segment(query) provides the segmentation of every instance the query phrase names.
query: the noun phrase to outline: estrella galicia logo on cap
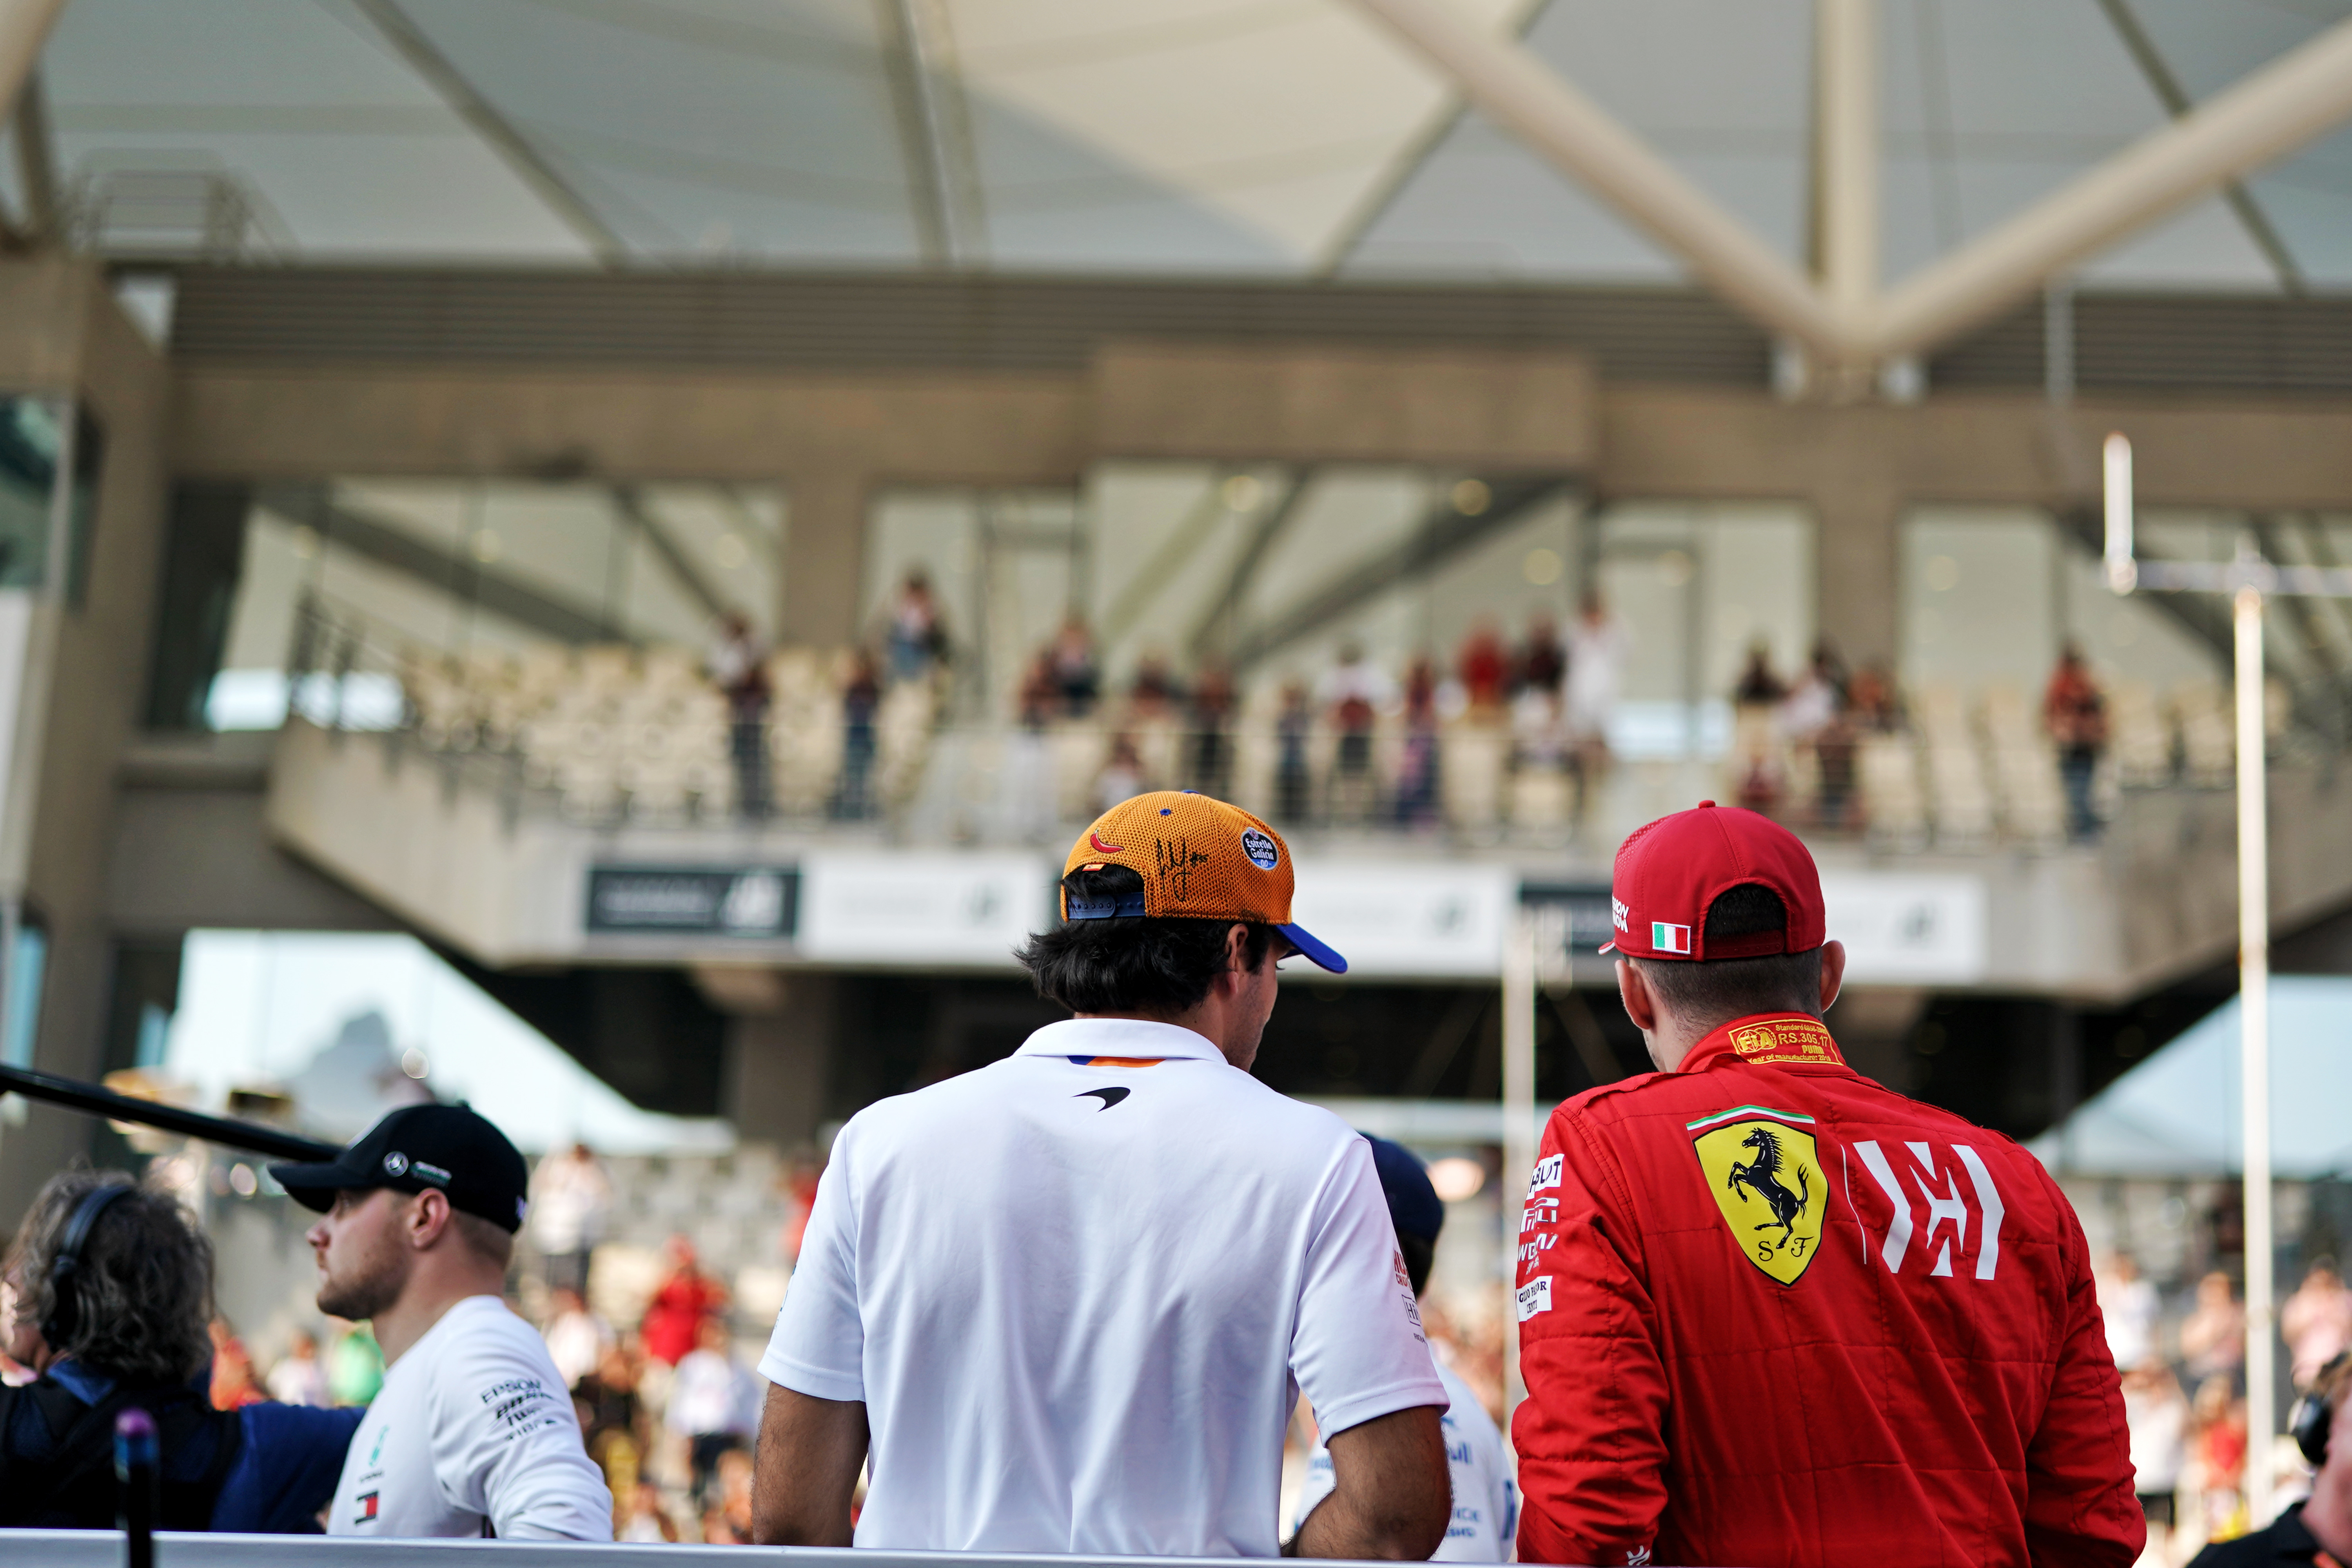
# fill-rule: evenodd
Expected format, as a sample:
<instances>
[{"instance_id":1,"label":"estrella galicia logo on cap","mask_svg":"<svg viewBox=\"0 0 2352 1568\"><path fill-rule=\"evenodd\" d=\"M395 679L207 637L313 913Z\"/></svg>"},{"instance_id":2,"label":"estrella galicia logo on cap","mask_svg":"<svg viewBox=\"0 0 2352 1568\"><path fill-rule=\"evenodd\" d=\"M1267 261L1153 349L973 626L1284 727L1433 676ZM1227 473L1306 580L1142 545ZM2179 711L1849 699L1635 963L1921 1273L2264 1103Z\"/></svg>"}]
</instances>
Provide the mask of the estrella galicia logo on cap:
<instances>
[{"instance_id":1,"label":"estrella galicia logo on cap","mask_svg":"<svg viewBox=\"0 0 2352 1568\"><path fill-rule=\"evenodd\" d=\"M1245 828L1241 835L1241 843L1244 853L1251 862L1262 870L1273 870L1279 862L1279 850L1270 835L1257 828Z\"/></svg>"},{"instance_id":2,"label":"estrella galicia logo on cap","mask_svg":"<svg viewBox=\"0 0 2352 1568\"><path fill-rule=\"evenodd\" d=\"M386 1153L383 1158L382 1164L386 1174L396 1179L405 1174L409 1168L409 1161L404 1152L394 1151Z\"/></svg>"}]
</instances>

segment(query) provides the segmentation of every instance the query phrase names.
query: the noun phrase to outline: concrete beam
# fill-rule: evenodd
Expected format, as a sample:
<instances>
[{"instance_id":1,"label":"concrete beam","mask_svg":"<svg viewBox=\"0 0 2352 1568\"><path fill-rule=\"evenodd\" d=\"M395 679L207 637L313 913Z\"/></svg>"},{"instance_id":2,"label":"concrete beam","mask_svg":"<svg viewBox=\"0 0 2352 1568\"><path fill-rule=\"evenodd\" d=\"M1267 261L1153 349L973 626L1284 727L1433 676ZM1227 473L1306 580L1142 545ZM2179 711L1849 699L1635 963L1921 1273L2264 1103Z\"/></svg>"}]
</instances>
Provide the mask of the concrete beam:
<instances>
[{"instance_id":1,"label":"concrete beam","mask_svg":"<svg viewBox=\"0 0 2352 1568\"><path fill-rule=\"evenodd\" d=\"M1924 352L2006 310L2077 262L2238 176L2253 172L2352 116L2352 20L2346 20L2242 79L1957 252L1918 272L1885 298L1869 335L1882 354Z\"/></svg>"},{"instance_id":2,"label":"concrete beam","mask_svg":"<svg viewBox=\"0 0 2352 1568\"><path fill-rule=\"evenodd\" d=\"M66 0L0 0L0 115L13 110L19 93L34 69L47 37Z\"/></svg>"},{"instance_id":3,"label":"concrete beam","mask_svg":"<svg viewBox=\"0 0 2352 1568\"><path fill-rule=\"evenodd\" d=\"M1090 387L1093 453L1099 456L1248 461L1415 463L1491 470L1577 471L1592 460L1596 379L1588 358L1560 352L1517 353L1488 350L1349 348L1328 345L1205 345L1138 342L1108 344L1097 355Z\"/></svg>"},{"instance_id":4,"label":"concrete beam","mask_svg":"<svg viewBox=\"0 0 2352 1568\"><path fill-rule=\"evenodd\" d=\"M1384 25L1454 83L1485 112L1687 263L1717 293L1755 320L1834 361L1854 358L1863 345L1854 328L1803 275L1669 163L1516 40L1494 37L1461 20L1444 0L1355 0L1360 8Z\"/></svg>"}]
</instances>

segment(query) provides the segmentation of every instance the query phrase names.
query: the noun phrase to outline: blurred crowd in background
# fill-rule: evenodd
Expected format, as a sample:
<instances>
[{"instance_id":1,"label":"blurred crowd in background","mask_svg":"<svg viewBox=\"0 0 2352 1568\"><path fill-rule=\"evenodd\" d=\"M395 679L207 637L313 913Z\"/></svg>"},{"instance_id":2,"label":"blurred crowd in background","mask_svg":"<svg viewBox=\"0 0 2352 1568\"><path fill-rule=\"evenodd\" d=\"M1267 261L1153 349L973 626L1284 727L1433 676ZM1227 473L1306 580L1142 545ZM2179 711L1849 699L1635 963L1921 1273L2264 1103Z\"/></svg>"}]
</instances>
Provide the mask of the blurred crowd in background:
<instances>
[{"instance_id":1,"label":"blurred crowd in background","mask_svg":"<svg viewBox=\"0 0 2352 1568\"><path fill-rule=\"evenodd\" d=\"M2167 1292L2144 1275L2130 1254L2117 1250L2102 1258L2095 1277L2109 1346L2121 1373L2137 1488L2150 1524L2147 1563L2178 1568L2208 1542L2233 1539L2264 1521L2251 1520L2243 1489L2249 1450L2245 1387L2246 1312L2236 1284L2227 1272L2207 1271L2183 1289ZM2288 1374L2296 1392L2306 1389L2327 1362L2352 1347L2352 1296L2333 1258L2313 1260L2297 1288L2281 1304L2279 1321ZM2311 1472L2289 1436L2281 1436L2273 1457L2281 1505L2308 1492Z\"/></svg>"},{"instance_id":2,"label":"blurred crowd in background","mask_svg":"<svg viewBox=\"0 0 2352 1568\"><path fill-rule=\"evenodd\" d=\"M1145 651L1122 687L1108 680L1092 628L1075 612L1025 665L1013 704L1020 735L1011 764L1041 805L1040 834L1062 816L1089 816L1145 789L1181 786L1242 799L1282 824L1414 828L1504 822L1582 830L1608 781L1633 635L1597 595L1587 594L1565 627L1538 611L1513 636L1493 616L1478 620L1450 659L1424 651L1392 669L1344 641L1319 669L1242 684L1214 658L1183 673L1162 652ZM1996 692L1976 711L1950 712L1958 693L1932 693L1927 713L1915 715L1884 660L1853 671L1825 637L1799 669L1784 674L1759 641L1726 700L1732 714L1723 787L1742 805L1824 832L1927 826L1928 805L1982 795L1989 838L1994 798L2031 797L2035 837L2094 837L2101 816L2093 784L2111 737L2107 697L2077 647L2066 644L2033 716ZM887 699L905 693L900 710L920 726L944 716L955 647L926 574L908 573L866 643L835 660L841 759L828 809L839 818L871 816L891 804L876 784ZM739 811L759 817L778 805L769 777L786 743L769 720L775 689L767 651L740 616L726 622L707 668L730 707ZM1091 749L1049 748L1045 736L1081 728ZM2005 768L2039 778L1995 778ZM1957 768L1936 753L1957 750Z\"/></svg>"},{"instance_id":3,"label":"blurred crowd in background","mask_svg":"<svg viewBox=\"0 0 2352 1568\"><path fill-rule=\"evenodd\" d=\"M540 1329L571 1391L591 1458L601 1467L614 1500L616 1540L750 1544L751 1453L768 1384L755 1371L807 1221L823 1163L812 1151L781 1166L769 1212L782 1222L736 1266L709 1258L684 1232L672 1234L655 1257L612 1238L617 1193L608 1164L582 1144L541 1157L533 1172L531 1214L509 1282L509 1303ZM257 1328L278 1347L274 1355L257 1353L226 1318L215 1321L212 1400L222 1410L265 1399L306 1405L365 1406L383 1381L383 1358L367 1326L331 1319ZM1503 1393L1503 1285L1486 1291L1433 1292L1423 1308L1431 1342L1500 1420ZM1312 1441L1302 1414L1286 1452L1285 1510L1297 1490Z\"/></svg>"}]
</instances>

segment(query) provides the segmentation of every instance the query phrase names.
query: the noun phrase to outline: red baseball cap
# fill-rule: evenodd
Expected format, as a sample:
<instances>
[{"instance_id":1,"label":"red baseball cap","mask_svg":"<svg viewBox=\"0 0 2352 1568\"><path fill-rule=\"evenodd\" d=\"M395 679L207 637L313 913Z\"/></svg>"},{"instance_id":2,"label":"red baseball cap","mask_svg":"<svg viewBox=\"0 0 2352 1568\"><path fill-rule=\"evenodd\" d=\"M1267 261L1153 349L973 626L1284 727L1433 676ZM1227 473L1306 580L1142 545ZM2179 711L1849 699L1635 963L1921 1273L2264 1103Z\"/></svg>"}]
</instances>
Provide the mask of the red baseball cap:
<instances>
[{"instance_id":1,"label":"red baseball cap","mask_svg":"<svg viewBox=\"0 0 2352 1568\"><path fill-rule=\"evenodd\" d=\"M1663 817L1634 831L1617 851L1612 876L1612 920L1617 936L1598 951L1638 958L1706 960L1806 952L1826 942L1826 917L1817 868L1807 848L1792 832L1758 813L1702 801L1698 807ZM1711 952L1704 936L1707 911L1717 898L1731 888L1751 883L1778 894L1787 912L1786 929L1724 940Z\"/></svg>"}]
</instances>

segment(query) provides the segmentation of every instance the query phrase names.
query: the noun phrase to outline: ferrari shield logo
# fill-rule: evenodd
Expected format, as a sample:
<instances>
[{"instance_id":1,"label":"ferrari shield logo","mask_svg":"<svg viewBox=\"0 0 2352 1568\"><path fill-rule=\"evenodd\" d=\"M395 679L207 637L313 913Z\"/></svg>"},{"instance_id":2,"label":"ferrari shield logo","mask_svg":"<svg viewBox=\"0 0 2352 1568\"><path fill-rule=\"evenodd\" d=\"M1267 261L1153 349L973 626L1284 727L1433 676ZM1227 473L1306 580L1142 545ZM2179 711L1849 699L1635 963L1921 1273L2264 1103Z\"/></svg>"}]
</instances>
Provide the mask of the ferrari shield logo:
<instances>
[{"instance_id":1,"label":"ferrari shield logo","mask_svg":"<svg viewBox=\"0 0 2352 1568\"><path fill-rule=\"evenodd\" d=\"M1743 1106L1691 1122L1695 1153L1727 1226L1746 1257L1766 1274L1784 1285L1793 1285L1806 1271L1818 1247L1826 1205L1826 1184L1820 1170L1811 1118L1758 1106Z\"/></svg>"}]
</instances>

